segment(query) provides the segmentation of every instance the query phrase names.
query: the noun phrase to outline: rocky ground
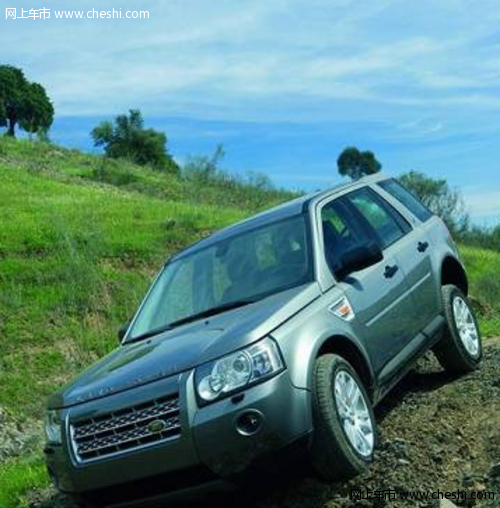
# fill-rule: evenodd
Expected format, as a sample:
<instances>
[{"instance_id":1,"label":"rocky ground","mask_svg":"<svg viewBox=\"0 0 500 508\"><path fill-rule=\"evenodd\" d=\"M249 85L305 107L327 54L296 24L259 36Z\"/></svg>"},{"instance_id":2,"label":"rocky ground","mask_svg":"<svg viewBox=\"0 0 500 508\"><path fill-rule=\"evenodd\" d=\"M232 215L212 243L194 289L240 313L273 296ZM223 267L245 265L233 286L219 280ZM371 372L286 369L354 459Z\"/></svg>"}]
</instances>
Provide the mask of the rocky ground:
<instances>
[{"instance_id":1,"label":"rocky ground","mask_svg":"<svg viewBox=\"0 0 500 508\"><path fill-rule=\"evenodd\" d=\"M40 435L42 426L42 422L30 421L20 421L15 418L5 410L0 407L0 463L7 458L18 457L30 452L34 448L39 447L41 439Z\"/></svg>"},{"instance_id":2,"label":"rocky ground","mask_svg":"<svg viewBox=\"0 0 500 508\"><path fill-rule=\"evenodd\" d=\"M281 471L279 480L263 489L255 485L221 498L212 497L205 502L191 503L191 506L221 506L244 508L275 508L279 507L300 508L410 507L431 508L448 505L444 501L432 500L407 501L400 499L373 499L351 500L350 493L352 488L360 488L366 498L366 489L371 492L389 489L393 492L417 491L422 492L467 490L470 499L455 501L458 506L500 507L500 339L487 341L484 360L480 370L464 377L454 379L443 372L431 354L422 359L418 365L378 407L376 413L380 431L380 443L375 462L365 474L347 483L324 484L306 472L290 475L289 469ZM70 508L64 499L48 491L32 493L31 508ZM494 492L496 500L473 501L472 494Z\"/></svg>"}]
</instances>

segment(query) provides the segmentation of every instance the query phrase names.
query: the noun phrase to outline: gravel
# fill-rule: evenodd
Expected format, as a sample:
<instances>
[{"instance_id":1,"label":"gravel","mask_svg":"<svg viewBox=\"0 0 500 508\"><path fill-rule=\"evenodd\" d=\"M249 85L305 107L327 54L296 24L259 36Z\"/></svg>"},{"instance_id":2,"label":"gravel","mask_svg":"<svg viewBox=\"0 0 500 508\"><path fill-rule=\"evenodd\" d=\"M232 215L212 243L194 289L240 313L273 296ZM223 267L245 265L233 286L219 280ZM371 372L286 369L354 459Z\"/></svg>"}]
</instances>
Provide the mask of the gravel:
<instances>
[{"instance_id":1,"label":"gravel","mask_svg":"<svg viewBox=\"0 0 500 508\"><path fill-rule=\"evenodd\" d=\"M366 508L403 507L435 508L454 505L441 500L387 500L373 499L351 500L350 493L353 488L372 491L387 490L402 492L416 491L423 492L468 490L468 498L452 501L461 508L476 506L486 508L500 507L500 339L486 341L484 360L479 370L462 378L454 378L444 373L433 356L429 352L375 410L380 432L380 441L375 461L366 473L346 483L324 484L306 471L292 471L292 463L268 476L267 488L255 488L255 482L248 488L224 497L212 496L203 502L190 503L192 507L207 506L250 508L318 508ZM31 508L69 508L62 498L49 491L33 493ZM477 501L471 496L487 491L494 492L496 500Z\"/></svg>"}]
</instances>

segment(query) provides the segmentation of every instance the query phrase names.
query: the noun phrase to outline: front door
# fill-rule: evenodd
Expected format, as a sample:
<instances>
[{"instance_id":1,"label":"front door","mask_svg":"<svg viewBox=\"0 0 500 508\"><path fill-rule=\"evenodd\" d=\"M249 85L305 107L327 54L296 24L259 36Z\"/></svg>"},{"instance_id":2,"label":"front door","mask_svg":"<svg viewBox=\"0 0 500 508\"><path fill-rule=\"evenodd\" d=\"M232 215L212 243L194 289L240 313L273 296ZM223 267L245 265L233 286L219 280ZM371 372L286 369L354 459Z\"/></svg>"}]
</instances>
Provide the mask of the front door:
<instances>
[{"instance_id":1,"label":"front door","mask_svg":"<svg viewBox=\"0 0 500 508\"><path fill-rule=\"evenodd\" d=\"M376 374L396 355L406 346L416 332L411 320L414 304L405 277L394 254L398 242L409 232L410 226L398 221L370 189L364 188L336 199L323 207L322 215L325 255L330 268L334 274L341 268L341 255L348 249L368 241L377 241L385 255L381 262L353 274L338 283L349 301L355 314L355 319L351 322L357 336L362 340L369 355Z\"/></svg>"}]
</instances>

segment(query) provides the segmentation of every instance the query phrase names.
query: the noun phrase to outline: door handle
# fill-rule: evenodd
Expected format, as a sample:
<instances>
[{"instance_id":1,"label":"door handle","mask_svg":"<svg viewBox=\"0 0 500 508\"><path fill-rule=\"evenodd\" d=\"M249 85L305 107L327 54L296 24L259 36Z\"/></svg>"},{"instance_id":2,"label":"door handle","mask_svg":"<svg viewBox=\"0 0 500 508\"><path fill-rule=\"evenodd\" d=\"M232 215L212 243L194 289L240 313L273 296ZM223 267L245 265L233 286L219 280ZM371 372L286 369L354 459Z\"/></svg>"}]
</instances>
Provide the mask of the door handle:
<instances>
[{"instance_id":1,"label":"door handle","mask_svg":"<svg viewBox=\"0 0 500 508\"><path fill-rule=\"evenodd\" d=\"M386 278L391 278L397 273L398 269L399 269L397 265L395 265L389 266L389 265L385 267L384 276Z\"/></svg>"},{"instance_id":2,"label":"door handle","mask_svg":"<svg viewBox=\"0 0 500 508\"><path fill-rule=\"evenodd\" d=\"M417 250L422 253L426 251L429 246L429 243L426 241L422 242L418 242L418 245Z\"/></svg>"}]
</instances>

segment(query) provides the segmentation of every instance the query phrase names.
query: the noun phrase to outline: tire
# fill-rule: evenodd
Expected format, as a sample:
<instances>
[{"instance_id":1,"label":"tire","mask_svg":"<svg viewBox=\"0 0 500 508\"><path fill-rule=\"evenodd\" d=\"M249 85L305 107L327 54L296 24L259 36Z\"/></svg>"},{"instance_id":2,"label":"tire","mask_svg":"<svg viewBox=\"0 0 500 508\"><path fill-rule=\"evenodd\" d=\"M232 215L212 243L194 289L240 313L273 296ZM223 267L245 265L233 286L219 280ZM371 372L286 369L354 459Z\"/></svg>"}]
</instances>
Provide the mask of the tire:
<instances>
[{"instance_id":1,"label":"tire","mask_svg":"<svg viewBox=\"0 0 500 508\"><path fill-rule=\"evenodd\" d=\"M482 350L481 337L474 311L468 299L460 289L453 285L444 285L442 289L442 298L446 324L443 336L433 349L434 353L442 367L448 372L456 374L464 374L473 371L478 367L482 357ZM457 310L461 308L466 315L460 319ZM469 332L464 331L468 328ZM474 341L474 333L476 338Z\"/></svg>"},{"instance_id":2,"label":"tire","mask_svg":"<svg viewBox=\"0 0 500 508\"><path fill-rule=\"evenodd\" d=\"M312 465L321 478L325 480L335 480L351 478L362 472L373 459L374 448L377 442L377 433L375 420L369 397L359 377L350 364L341 357L333 354L328 354L318 358L315 365L313 395L313 417L314 431L310 454ZM366 429L368 424L371 428L371 435L366 438L366 445L369 441L371 445L365 447L364 453L360 453L352 443L348 431L353 429L352 420L345 417L345 406L341 404L344 399L340 394L349 392L338 391L343 381L350 379L355 382L359 391L358 406L362 406L359 397L361 397L364 404L363 419L358 419L358 423L362 420L366 423L362 427ZM348 387L353 385L343 384Z\"/></svg>"}]
</instances>

